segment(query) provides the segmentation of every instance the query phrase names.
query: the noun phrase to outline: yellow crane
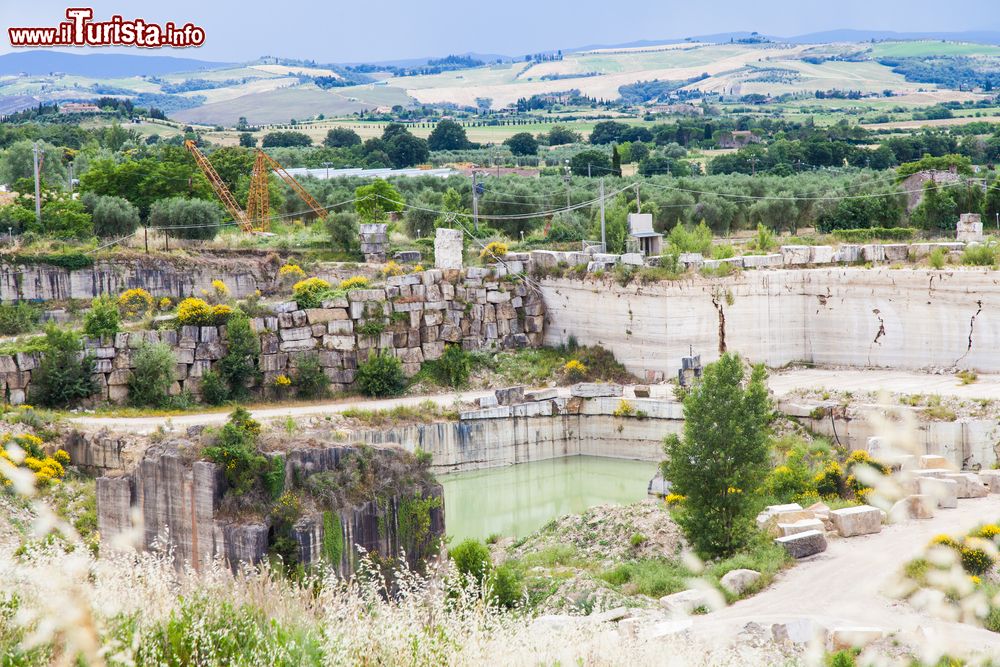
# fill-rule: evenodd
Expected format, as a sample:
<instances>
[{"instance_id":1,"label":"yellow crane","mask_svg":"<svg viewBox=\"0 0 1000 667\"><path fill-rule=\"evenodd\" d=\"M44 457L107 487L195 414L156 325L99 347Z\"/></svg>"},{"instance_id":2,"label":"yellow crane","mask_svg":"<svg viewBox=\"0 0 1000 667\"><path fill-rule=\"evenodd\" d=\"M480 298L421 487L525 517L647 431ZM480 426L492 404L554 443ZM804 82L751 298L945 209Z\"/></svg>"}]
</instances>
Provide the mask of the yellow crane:
<instances>
[{"instance_id":1,"label":"yellow crane","mask_svg":"<svg viewBox=\"0 0 1000 667\"><path fill-rule=\"evenodd\" d=\"M321 218L326 216L326 211L280 163L260 149L257 149L252 172L246 210L242 208L207 158L192 140L187 140L184 145L192 155L213 189L233 218L245 232L267 231L270 219L268 181L268 174L273 171L302 199L316 216Z\"/></svg>"}]
</instances>

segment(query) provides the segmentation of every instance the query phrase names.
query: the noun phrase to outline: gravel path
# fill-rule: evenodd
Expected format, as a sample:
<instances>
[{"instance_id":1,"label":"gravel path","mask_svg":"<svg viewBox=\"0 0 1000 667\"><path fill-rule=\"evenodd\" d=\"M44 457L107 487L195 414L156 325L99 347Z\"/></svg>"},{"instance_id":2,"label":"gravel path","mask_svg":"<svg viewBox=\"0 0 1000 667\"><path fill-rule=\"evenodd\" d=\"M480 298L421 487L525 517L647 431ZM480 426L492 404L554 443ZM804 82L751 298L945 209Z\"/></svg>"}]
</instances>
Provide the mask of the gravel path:
<instances>
[{"instance_id":1,"label":"gravel path","mask_svg":"<svg viewBox=\"0 0 1000 667\"><path fill-rule=\"evenodd\" d=\"M958 508L941 510L931 520L913 520L885 527L878 534L845 539L831 538L826 552L800 562L784 573L765 591L713 613L694 617L693 634L706 637L733 638L747 623L756 622L765 627L797 618L810 618L828 629L846 626L867 626L900 633L902 638L916 642L924 631L934 638L946 642L949 650L984 651L1000 657L1000 635L971 625L941 620L915 610L906 603L887 597L884 592L904 563L919 554L932 537L941 533L963 533L980 523L1000 519L1000 495L991 495L985 498L960 500Z\"/></svg>"}]
</instances>

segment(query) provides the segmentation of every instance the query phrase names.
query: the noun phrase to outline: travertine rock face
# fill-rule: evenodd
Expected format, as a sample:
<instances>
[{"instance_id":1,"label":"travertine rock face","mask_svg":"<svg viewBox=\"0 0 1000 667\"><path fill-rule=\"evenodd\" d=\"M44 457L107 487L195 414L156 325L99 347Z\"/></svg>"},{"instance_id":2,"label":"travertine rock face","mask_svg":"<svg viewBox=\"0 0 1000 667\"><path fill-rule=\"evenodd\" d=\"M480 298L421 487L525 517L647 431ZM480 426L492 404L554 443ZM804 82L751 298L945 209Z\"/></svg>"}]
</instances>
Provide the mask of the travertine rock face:
<instances>
[{"instance_id":1,"label":"travertine rock face","mask_svg":"<svg viewBox=\"0 0 1000 667\"><path fill-rule=\"evenodd\" d=\"M142 518L140 549L171 548L178 566L187 562L201 569L220 557L235 568L240 562L257 563L266 557L276 538L276 527L268 517L249 519L227 516L222 504L227 484L218 466L208 461L192 461L189 443L175 442L150 445L138 467L128 476L98 478L97 485L98 522L104 544L112 545L118 535L133 529L132 514L137 508ZM334 565L343 575L353 572L361 549L394 558L404 550L412 567L428 555L430 546L445 533L442 492L440 484L410 480L411 471L396 450L382 449L372 454L389 462L379 470L387 471L388 478L378 480L384 489L375 500L312 509L293 525L288 535L296 542L300 563L310 563L336 558ZM286 457L286 489L291 489L313 474L335 470L360 450L352 446L292 450ZM427 534L413 535L408 507L416 499L431 499ZM327 529L340 533L326 538ZM340 544L339 550L330 548L329 544Z\"/></svg>"}]
</instances>

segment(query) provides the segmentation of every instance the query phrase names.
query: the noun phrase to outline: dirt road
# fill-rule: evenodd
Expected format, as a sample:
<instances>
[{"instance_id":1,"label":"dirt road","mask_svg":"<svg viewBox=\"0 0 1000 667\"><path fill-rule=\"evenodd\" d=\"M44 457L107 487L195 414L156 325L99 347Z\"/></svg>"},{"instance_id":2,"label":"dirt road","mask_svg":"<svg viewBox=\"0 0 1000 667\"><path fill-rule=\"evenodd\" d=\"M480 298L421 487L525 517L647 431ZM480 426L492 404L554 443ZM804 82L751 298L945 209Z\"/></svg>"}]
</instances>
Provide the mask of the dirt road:
<instances>
[{"instance_id":1,"label":"dirt road","mask_svg":"<svg viewBox=\"0 0 1000 667\"><path fill-rule=\"evenodd\" d=\"M800 562L783 574L765 591L716 612L694 618L693 634L729 638L736 635L747 623L756 622L769 629L770 624L808 617L828 629L847 626L869 626L900 633L901 637L912 640L923 635L946 641L949 650L984 651L1000 656L1000 635L966 624L941 620L915 610L906 603L887 597L884 592L903 564L920 553L925 545L937 534L964 532L983 522L1000 520L1000 495L991 495L985 498L960 500L958 508L939 510L932 520L915 520L884 527L879 534L849 538L831 538L826 552Z\"/></svg>"}]
</instances>

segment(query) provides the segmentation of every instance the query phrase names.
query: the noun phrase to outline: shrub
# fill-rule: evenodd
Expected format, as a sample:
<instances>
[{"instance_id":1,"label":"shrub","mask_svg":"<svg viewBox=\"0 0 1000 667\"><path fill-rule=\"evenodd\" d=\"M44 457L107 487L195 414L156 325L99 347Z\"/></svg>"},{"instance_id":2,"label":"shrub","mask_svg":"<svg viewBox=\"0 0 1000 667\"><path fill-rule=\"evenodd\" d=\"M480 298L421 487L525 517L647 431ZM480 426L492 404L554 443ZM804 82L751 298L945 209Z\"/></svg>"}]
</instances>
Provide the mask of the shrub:
<instances>
[{"instance_id":1,"label":"shrub","mask_svg":"<svg viewBox=\"0 0 1000 667\"><path fill-rule=\"evenodd\" d=\"M711 230L703 220L697 227L686 227L680 224L676 225L670 232L668 236L668 244L672 253L700 253L707 256L711 249L713 236Z\"/></svg>"},{"instance_id":2,"label":"shrub","mask_svg":"<svg viewBox=\"0 0 1000 667\"><path fill-rule=\"evenodd\" d=\"M589 370L585 364L576 359L570 359L563 367L563 371L565 374L568 381L573 382L579 382L585 379Z\"/></svg>"},{"instance_id":3,"label":"shrub","mask_svg":"<svg viewBox=\"0 0 1000 667\"><path fill-rule=\"evenodd\" d=\"M293 298L300 309L313 308L317 308L321 307L323 301L330 290L330 285L327 281L314 277L297 282L293 287Z\"/></svg>"},{"instance_id":4,"label":"shrub","mask_svg":"<svg viewBox=\"0 0 1000 667\"><path fill-rule=\"evenodd\" d=\"M508 247L506 243L499 241L493 241L485 246L480 253L480 259L502 259L508 252Z\"/></svg>"},{"instance_id":5,"label":"shrub","mask_svg":"<svg viewBox=\"0 0 1000 667\"><path fill-rule=\"evenodd\" d=\"M341 290L348 291L355 289L361 289L369 287L369 281L367 277L358 275L359 276L353 276L340 282L339 287Z\"/></svg>"},{"instance_id":6,"label":"shrub","mask_svg":"<svg viewBox=\"0 0 1000 667\"><path fill-rule=\"evenodd\" d=\"M229 398L229 391L226 383L218 372L213 370L210 370L203 373L201 381L201 391L203 399L208 405L220 405L226 402Z\"/></svg>"},{"instance_id":7,"label":"shrub","mask_svg":"<svg viewBox=\"0 0 1000 667\"><path fill-rule=\"evenodd\" d=\"M995 539L1000 533L1000 525L994 524L984 524L973 531L969 536L985 539L991 541L995 541Z\"/></svg>"},{"instance_id":8,"label":"shrub","mask_svg":"<svg viewBox=\"0 0 1000 667\"><path fill-rule=\"evenodd\" d=\"M458 344L447 345L440 359L435 362L433 367L435 371L436 380L440 383L455 388L459 388L468 384L472 365L472 356Z\"/></svg>"},{"instance_id":9,"label":"shrub","mask_svg":"<svg viewBox=\"0 0 1000 667\"><path fill-rule=\"evenodd\" d=\"M486 576L490 572L492 565L489 549L486 545L475 539L470 538L463 541L450 550L449 554L457 569L461 575L481 584Z\"/></svg>"},{"instance_id":10,"label":"shrub","mask_svg":"<svg viewBox=\"0 0 1000 667\"><path fill-rule=\"evenodd\" d=\"M114 336L120 329L120 312L118 306L112 298L105 294L92 300L91 308L84 316L83 328L86 335L96 339L107 336Z\"/></svg>"},{"instance_id":11,"label":"shrub","mask_svg":"<svg viewBox=\"0 0 1000 667\"><path fill-rule=\"evenodd\" d=\"M228 421L221 430L215 443L203 450L204 456L220 466L231 489L236 495L243 495L251 491L260 477L268 468L268 460L257 451L256 445L260 430L260 424L251 418L249 413L240 406L232 412Z\"/></svg>"},{"instance_id":12,"label":"shrub","mask_svg":"<svg viewBox=\"0 0 1000 667\"><path fill-rule=\"evenodd\" d=\"M42 206L41 227L33 216L31 222L26 222L25 227L26 231L53 238L64 239L85 239L93 235L93 227L91 217L85 210L82 203L76 200L66 199L54 199L49 201Z\"/></svg>"},{"instance_id":13,"label":"shrub","mask_svg":"<svg viewBox=\"0 0 1000 667\"><path fill-rule=\"evenodd\" d=\"M215 321L212 307L206 301L192 296L181 301L177 310L177 317L178 323L184 326L209 326L213 325Z\"/></svg>"},{"instance_id":14,"label":"shrub","mask_svg":"<svg viewBox=\"0 0 1000 667\"><path fill-rule=\"evenodd\" d=\"M215 299L227 299L230 295L230 290L224 281L220 279L214 279L211 283Z\"/></svg>"},{"instance_id":15,"label":"shrub","mask_svg":"<svg viewBox=\"0 0 1000 667\"><path fill-rule=\"evenodd\" d=\"M236 309L229 318L225 336L227 352L216 366L221 378L228 387L230 397L237 400L245 397L248 392L248 387L259 378L258 363L260 344L257 334L252 330L249 319L242 310Z\"/></svg>"},{"instance_id":16,"label":"shrub","mask_svg":"<svg viewBox=\"0 0 1000 667\"><path fill-rule=\"evenodd\" d=\"M41 362L32 374L31 391L32 402L47 407L68 407L96 392L97 387L92 377L94 370L94 361L90 355L81 355L82 349L81 341L76 333L51 325L46 329L45 346Z\"/></svg>"},{"instance_id":17,"label":"shrub","mask_svg":"<svg viewBox=\"0 0 1000 667\"><path fill-rule=\"evenodd\" d=\"M996 245L989 243L975 245L967 246L963 252L961 260L964 265L979 266L993 266L997 261Z\"/></svg>"},{"instance_id":18,"label":"shrub","mask_svg":"<svg viewBox=\"0 0 1000 667\"><path fill-rule=\"evenodd\" d=\"M358 386L363 393L369 396L379 397L399 394L405 389L406 381L403 371L401 362L396 358L383 353L379 353L371 356L358 366L356 378Z\"/></svg>"},{"instance_id":19,"label":"shrub","mask_svg":"<svg viewBox=\"0 0 1000 667\"><path fill-rule=\"evenodd\" d=\"M131 405L137 406L160 407L169 401L169 391L174 379L176 364L176 359L170 347L163 343L144 343L139 347L133 360L135 365L128 377L128 400Z\"/></svg>"},{"instance_id":20,"label":"shrub","mask_svg":"<svg viewBox=\"0 0 1000 667\"><path fill-rule=\"evenodd\" d=\"M524 595L523 581L519 571L508 563L504 563L492 570L487 581L487 587L489 594L489 601L495 605L509 609L515 607Z\"/></svg>"},{"instance_id":21,"label":"shrub","mask_svg":"<svg viewBox=\"0 0 1000 667\"><path fill-rule=\"evenodd\" d=\"M333 247L341 252L353 255L360 252L360 243L358 218L355 213L347 211L331 212L326 217L325 225L328 237Z\"/></svg>"},{"instance_id":22,"label":"shrub","mask_svg":"<svg viewBox=\"0 0 1000 667\"><path fill-rule=\"evenodd\" d=\"M928 261L932 268L940 270L945 266L946 260L946 255L944 249L940 247L936 247L928 256Z\"/></svg>"},{"instance_id":23,"label":"shrub","mask_svg":"<svg viewBox=\"0 0 1000 667\"><path fill-rule=\"evenodd\" d=\"M844 493L845 487L842 467L837 461L829 461L824 467L824 469L815 476L814 481L817 493L821 496L839 496Z\"/></svg>"},{"instance_id":24,"label":"shrub","mask_svg":"<svg viewBox=\"0 0 1000 667\"><path fill-rule=\"evenodd\" d=\"M298 360L296 369L292 380L299 398L308 399L322 398L328 396L330 381L320 364L318 357L314 354L302 357Z\"/></svg>"},{"instance_id":25,"label":"shrub","mask_svg":"<svg viewBox=\"0 0 1000 667\"><path fill-rule=\"evenodd\" d=\"M780 465L774 468L768 475L764 484L765 492L782 502L789 502L802 495L815 490L812 486L809 471L801 462L790 462L790 464Z\"/></svg>"},{"instance_id":26,"label":"shrub","mask_svg":"<svg viewBox=\"0 0 1000 667\"><path fill-rule=\"evenodd\" d=\"M990 570L994 564L992 556L984 550L967 544L960 548L960 556L963 569L971 575L980 575L984 574Z\"/></svg>"},{"instance_id":27,"label":"shrub","mask_svg":"<svg viewBox=\"0 0 1000 667\"><path fill-rule=\"evenodd\" d=\"M37 324L41 317L41 310L23 301L12 304L0 305L0 335L15 335L25 333L32 330Z\"/></svg>"},{"instance_id":28,"label":"shrub","mask_svg":"<svg viewBox=\"0 0 1000 667\"><path fill-rule=\"evenodd\" d=\"M915 228L903 228L870 227L872 228L848 229L839 229L832 232L833 236L844 243L865 243L877 240L881 240L904 241L913 239L918 230Z\"/></svg>"},{"instance_id":29,"label":"shrub","mask_svg":"<svg viewBox=\"0 0 1000 667\"><path fill-rule=\"evenodd\" d=\"M400 276L405 273L403 267L393 260L390 260L381 270L382 277Z\"/></svg>"},{"instance_id":30,"label":"shrub","mask_svg":"<svg viewBox=\"0 0 1000 667\"><path fill-rule=\"evenodd\" d=\"M305 273L301 267L296 264L287 263L280 267L278 271L279 278L290 278L301 279L305 278Z\"/></svg>"},{"instance_id":31,"label":"shrub","mask_svg":"<svg viewBox=\"0 0 1000 667\"><path fill-rule=\"evenodd\" d=\"M117 302L118 306L122 313L126 318L135 318L143 316L153 309L153 299L150 293L141 287L127 290L119 295Z\"/></svg>"}]
</instances>

